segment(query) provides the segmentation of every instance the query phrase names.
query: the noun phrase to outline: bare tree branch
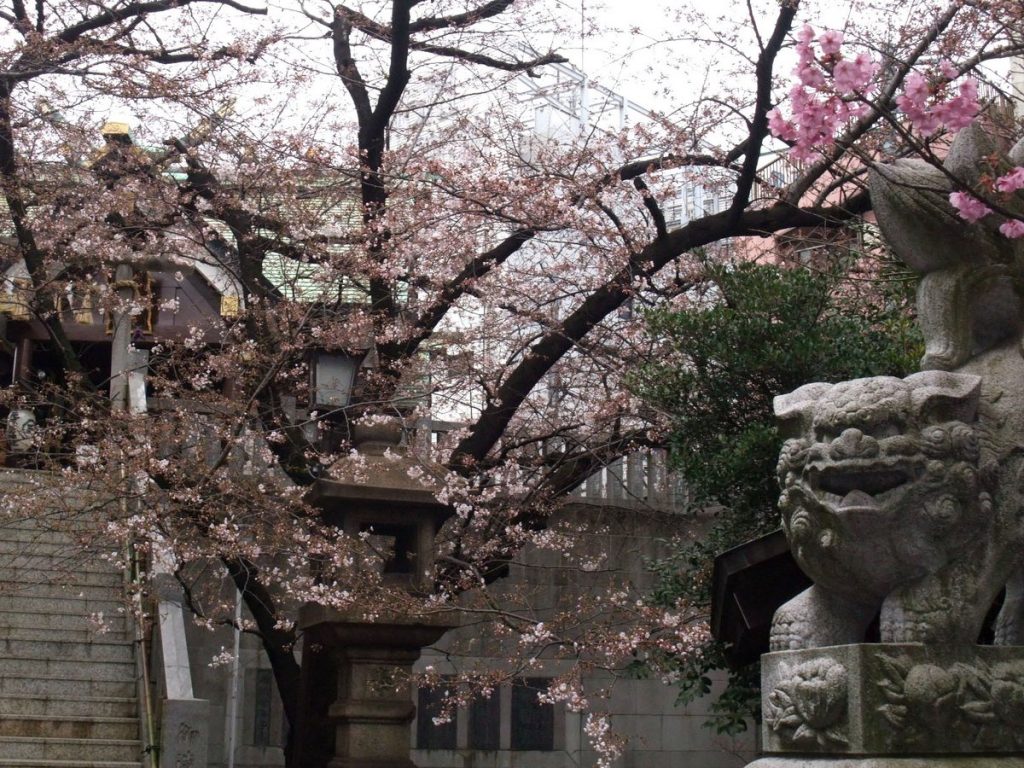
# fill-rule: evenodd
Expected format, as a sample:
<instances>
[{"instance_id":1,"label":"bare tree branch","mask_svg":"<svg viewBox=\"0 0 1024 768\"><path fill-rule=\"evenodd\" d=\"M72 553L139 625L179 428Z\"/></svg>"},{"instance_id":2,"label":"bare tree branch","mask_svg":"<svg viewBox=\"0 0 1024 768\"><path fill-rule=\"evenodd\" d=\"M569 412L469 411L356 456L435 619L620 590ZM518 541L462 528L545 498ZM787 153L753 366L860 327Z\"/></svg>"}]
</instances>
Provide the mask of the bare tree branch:
<instances>
[{"instance_id":1,"label":"bare tree branch","mask_svg":"<svg viewBox=\"0 0 1024 768\"><path fill-rule=\"evenodd\" d=\"M771 107L771 92L775 58L780 51L786 35L791 28L798 6L797 2L782 2L773 32L758 58L755 70L756 82L756 99L753 116L750 121L750 133L746 144L744 161L736 182L736 189L730 209L732 216L738 219L749 202L750 194L755 180L763 143L768 134L768 123L767 114Z\"/></svg>"},{"instance_id":2,"label":"bare tree branch","mask_svg":"<svg viewBox=\"0 0 1024 768\"><path fill-rule=\"evenodd\" d=\"M101 11L86 19L63 30L56 38L63 43L73 43L89 32L113 25L118 22L141 16L159 13L188 5L194 2L208 2L228 6L249 14L266 14L267 8L254 8L243 5L232 0L152 0L148 2L133 2L120 7L106 8L101 5Z\"/></svg>"},{"instance_id":3,"label":"bare tree branch","mask_svg":"<svg viewBox=\"0 0 1024 768\"><path fill-rule=\"evenodd\" d=\"M545 54L527 61L517 59L503 60L453 47L443 46L415 42L410 45L412 49L437 55L458 59L472 63L480 64L492 68L512 72L528 72L537 67L548 64L559 63L565 63L569 60L562 56L552 53Z\"/></svg>"}]
</instances>

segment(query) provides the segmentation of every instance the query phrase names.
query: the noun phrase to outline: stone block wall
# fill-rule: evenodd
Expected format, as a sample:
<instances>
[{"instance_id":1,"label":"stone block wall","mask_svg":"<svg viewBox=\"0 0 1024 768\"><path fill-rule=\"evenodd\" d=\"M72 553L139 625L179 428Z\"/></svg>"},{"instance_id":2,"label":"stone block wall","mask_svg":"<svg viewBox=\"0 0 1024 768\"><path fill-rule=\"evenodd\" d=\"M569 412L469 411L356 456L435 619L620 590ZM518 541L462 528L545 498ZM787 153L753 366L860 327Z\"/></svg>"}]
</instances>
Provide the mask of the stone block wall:
<instances>
[{"instance_id":1,"label":"stone block wall","mask_svg":"<svg viewBox=\"0 0 1024 768\"><path fill-rule=\"evenodd\" d=\"M721 736L705 726L710 706L722 686L719 680L710 695L686 705L675 706L677 690L656 680L616 680L612 686L607 705L614 731L628 738L628 747L616 765L622 768L677 768L681 766L699 766L703 768L739 768L753 759L756 749L754 729L738 737ZM595 765L598 755L591 749L583 730L585 716L556 706L554 749L547 751L519 751L510 748L507 685L495 695L501 696L502 730L502 749L491 751L473 750L468 747L466 710L460 710L457 716L457 749L413 749L413 759L420 768L465 768L469 766L488 768L513 768L520 766L543 768L582 768Z\"/></svg>"},{"instance_id":2,"label":"stone block wall","mask_svg":"<svg viewBox=\"0 0 1024 768\"><path fill-rule=\"evenodd\" d=\"M508 577L491 589L522 599L541 610L568 605L588 594L597 594L609 586L629 586L642 595L654 585L645 563L667 554L670 539L697 535L707 521L690 516L580 504L567 507L556 520L596 534L584 534L576 543L576 555L605 556L600 568L592 574L567 566L566 558L553 551L527 550L520 554ZM655 679L589 679L588 689L607 688L610 696L604 703L615 731L629 739L625 753L616 765L641 768L665 768L692 765L704 768L738 768L755 757L756 739L753 727L739 737L720 736L705 726L712 702L722 689L722 673L708 696L685 705L675 706L678 690ZM460 712L456 750L416 749L413 758L421 768L512 767L577 768L594 765L596 758L583 732L584 716L556 707L554 749L548 752L511 750L508 685L501 689L502 749L489 752L469 749L463 723L468 713ZM502 642L473 639L471 631L460 630L447 634L440 647L445 653L426 654L419 664L420 670L429 664L443 674L454 672L457 666L503 666ZM529 676L552 677L565 670L562 662L542 658L530 669ZM460 657L461 647L476 649L472 657Z\"/></svg>"},{"instance_id":3,"label":"stone block wall","mask_svg":"<svg viewBox=\"0 0 1024 768\"><path fill-rule=\"evenodd\" d=\"M283 751L285 724L281 702L275 687L266 685L266 676L270 674L269 665L257 639L243 633L241 637L240 670L238 678L238 701L235 719L236 741L234 756L234 768L267 768L285 765ZM229 693L231 686L231 664L211 666L211 661L224 649L230 650L233 645L233 633L227 627L213 631L187 623L189 647L195 696L210 701L209 768L224 768L228 765L226 752L229 726Z\"/></svg>"}]
</instances>

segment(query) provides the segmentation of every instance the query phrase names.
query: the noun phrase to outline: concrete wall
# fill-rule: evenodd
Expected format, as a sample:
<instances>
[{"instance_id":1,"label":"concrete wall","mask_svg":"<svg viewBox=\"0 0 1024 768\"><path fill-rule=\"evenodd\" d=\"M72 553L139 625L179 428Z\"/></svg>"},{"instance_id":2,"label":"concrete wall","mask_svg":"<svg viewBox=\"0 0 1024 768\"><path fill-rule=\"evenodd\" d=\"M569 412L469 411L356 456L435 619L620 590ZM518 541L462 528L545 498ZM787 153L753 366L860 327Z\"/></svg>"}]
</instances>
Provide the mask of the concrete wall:
<instances>
[{"instance_id":1,"label":"concrete wall","mask_svg":"<svg viewBox=\"0 0 1024 768\"><path fill-rule=\"evenodd\" d=\"M677 690L654 680L615 680L610 699L606 703L614 731L628 739L627 749L615 765L620 768L677 768L681 766L698 766L702 768L738 768L753 759L755 751L753 730L738 737L720 736L706 726L710 706L721 687L720 675L711 695L684 706L675 706ZM584 715L567 711L561 706L555 710L555 750L549 752L502 750L492 751L477 751L466 748L468 743L465 713L460 710L457 750L412 750L413 761L422 768L513 768L518 765L533 768L584 768L595 765L597 757L583 731ZM506 693L502 699L503 731L508 731L508 697ZM508 747L508 738L503 732L503 746Z\"/></svg>"},{"instance_id":2,"label":"concrete wall","mask_svg":"<svg viewBox=\"0 0 1024 768\"><path fill-rule=\"evenodd\" d=\"M240 636L241 648L238 681L238 701L235 719L236 743L234 754L234 768L261 768L265 766L283 766L284 720L281 702L274 686L270 686L269 693L258 685L259 669L269 673L269 664L257 638L244 633ZM227 753L229 697L232 681L232 668L230 664L211 666L211 662L223 649L232 650L234 638L231 629L223 628L211 631L188 621L186 625L195 697L209 700L210 706L209 768L225 768L228 764ZM261 745L254 732L257 720L257 707L261 707L260 720L268 725L269 744Z\"/></svg>"},{"instance_id":3,"label":"concrete wall","mask_svg":"<svg viewBox=\"0 0 1024 768\"><path fill-rule=\"evenodd\" d=\"M510 602L529 604L538 617L569 609L589 595L599 594L611 586L645 596L655 584L646 562L664 556L673 547L672 538L688 539L700 534L707 521L693 516L660 513L634 506L620 508L610 505L572 504L551 521L584 532L574 538L572 554L583 559L605 555L600 567L591 572L577 568L571 558L550 550L528 549L521 553L507 577L493 591L507 595ZM724 674L719 674L710 695L685 706L675 706L678 690L655 679L616 678L606 673L583 678L587 690L607 689L608 698L600 703L611 716L613 730L629 739L625 754L616 765L626 768L664 768L689 764L703 768L737 768L752 760L756 749L754 728L737 738L720 736L705 725L713 701L721 689ZM467 749L466 712L460 712L457 750L414 750L414 761L424 768L511 768L519 765L540 768L574 768L594 765L596 757L583 732L583 716L558 707L555 719L555 752L518 752L507 748L510 715L508 685L501 688L502 749L491 753ZM477 637L475 628L448 633L437 650L426 653L417 666L421 670L429 664L443 674L462 668L488 667L507 670L508 649L503 650L501 642ZM552 677L566 670L564 661L541 658L525 673L532 677ZM476 649L476 653L464 654L465 649Z\"/></svg>"}]
</instances>

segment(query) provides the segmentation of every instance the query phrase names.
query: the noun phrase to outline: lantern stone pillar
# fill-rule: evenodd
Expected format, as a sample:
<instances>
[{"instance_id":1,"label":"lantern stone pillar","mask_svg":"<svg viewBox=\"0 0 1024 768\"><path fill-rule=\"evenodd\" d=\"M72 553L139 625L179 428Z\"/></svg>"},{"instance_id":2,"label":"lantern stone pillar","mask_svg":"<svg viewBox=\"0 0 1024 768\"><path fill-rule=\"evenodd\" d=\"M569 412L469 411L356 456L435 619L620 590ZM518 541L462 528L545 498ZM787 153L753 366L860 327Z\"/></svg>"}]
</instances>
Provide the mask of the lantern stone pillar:
<instances>
[{"instance_id":1,"label":"lantern stone pillar","mask_svg":"<svg viewBox=\"0 0 1024 768\"><path fill-rule=\"evenodd\" d=\"M386 607L341 612L313 603L301 607L298 622L303 638L301 697L295 748L296 764L306 768L416 768L410 757L411 725L415 717L411 683L412 670L423 649L439 640L444 633L456 626L455 611L399 613ZM434 573L433 544L438 529L451 512L435 499L435 488L412 476L440 474L429 463L408 454L401 442L401 423L396 420L354 425L352 437L358 456L342 458L314 485L309 498L322 509L323 519L352 536L371 533L394 543L391 557L383 562L382 580L412 593L428 592Z\"/></svg>"}]
</instances>

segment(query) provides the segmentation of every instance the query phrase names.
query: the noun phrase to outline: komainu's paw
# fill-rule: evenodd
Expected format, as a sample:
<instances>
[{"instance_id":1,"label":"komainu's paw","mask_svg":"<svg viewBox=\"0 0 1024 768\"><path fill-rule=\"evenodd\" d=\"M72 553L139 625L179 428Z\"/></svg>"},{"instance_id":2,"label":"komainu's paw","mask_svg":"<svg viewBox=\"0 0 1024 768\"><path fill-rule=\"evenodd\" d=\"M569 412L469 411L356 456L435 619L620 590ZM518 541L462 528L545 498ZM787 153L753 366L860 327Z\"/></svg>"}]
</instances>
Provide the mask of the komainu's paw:
<instances>
[{"instance_id":1,"label":"komainu's paw","mask_svg":"<svg viewBox=\"0 0 1024 768\"><path fill-rule=\"evenodd\" d=\"M787 602L776 611L770 635L770 649L774 651L795 650L863 642L866 628L875 614L876 606L858 603L814 585Z\"/></svg>"},{"instance_id":2,"label":"komainu's paw","mask_svg":"<svg viewBox=\"0 0 1024 768\"><path fill-rule=\"evenodd\" d=\"M790 650L796 650L811 647L811 624L803 604L800 599L801 595L785 604L778 609L773 619L770 635L769 647L771 652Z\"/></svg>"}]
</instances>

